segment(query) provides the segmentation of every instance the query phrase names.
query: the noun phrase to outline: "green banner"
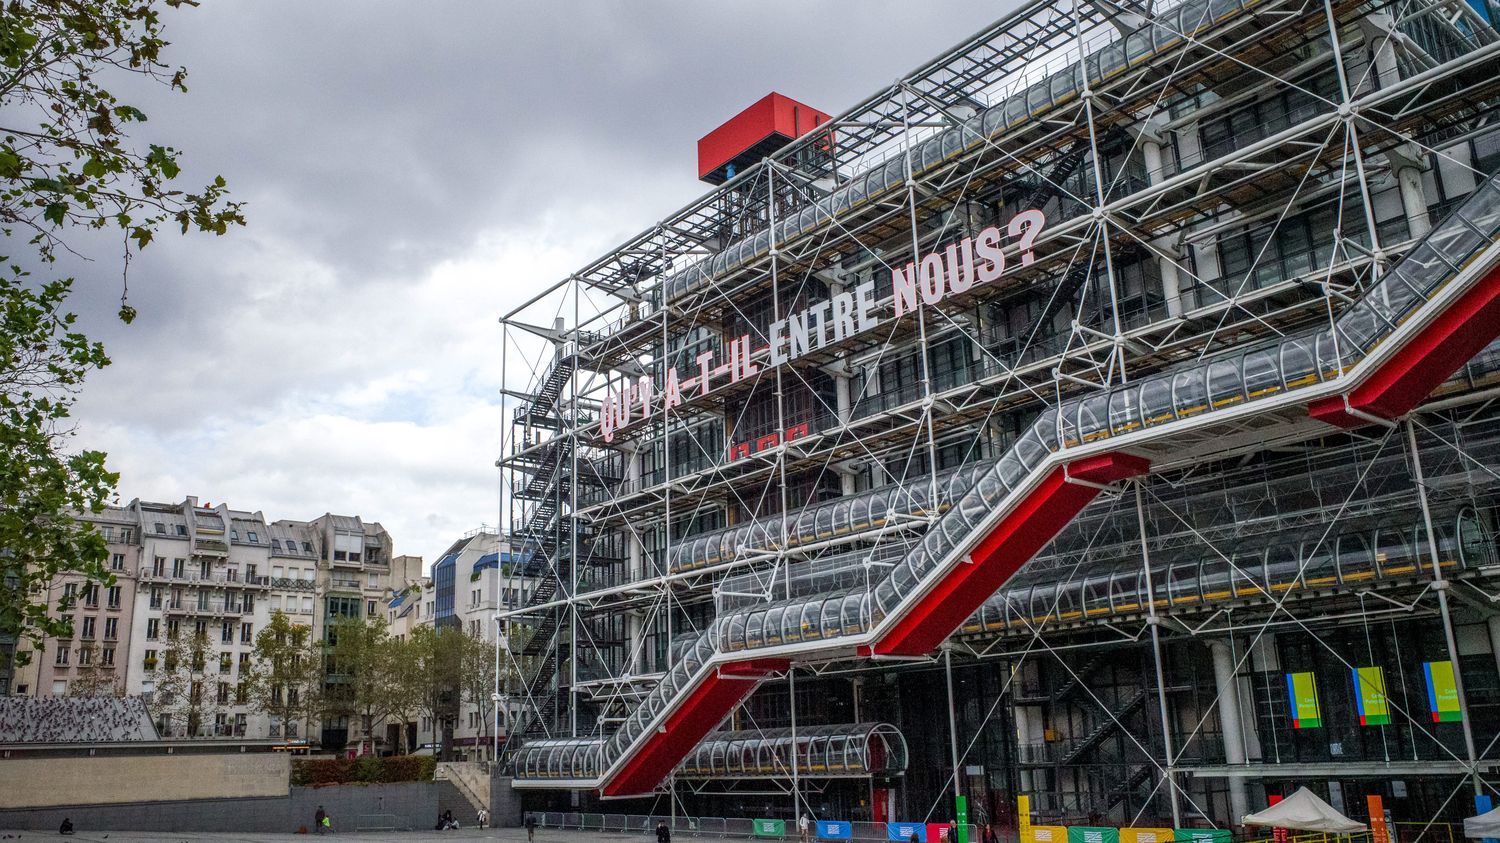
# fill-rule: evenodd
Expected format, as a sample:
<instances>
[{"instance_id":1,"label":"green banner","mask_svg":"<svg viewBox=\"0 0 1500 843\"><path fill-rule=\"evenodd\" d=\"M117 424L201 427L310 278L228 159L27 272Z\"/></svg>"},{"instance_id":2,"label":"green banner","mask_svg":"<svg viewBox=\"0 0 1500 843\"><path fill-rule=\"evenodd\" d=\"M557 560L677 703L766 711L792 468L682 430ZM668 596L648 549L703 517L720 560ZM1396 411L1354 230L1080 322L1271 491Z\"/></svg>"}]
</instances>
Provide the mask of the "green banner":
<instances>
[{"instance_id":1,"label":"green banner","mask_svg":"<svg viewBox=\"0 0 1500 843\"><path fill-rule=\"evenodd\" d=\"M767 838L785 838L785 821L777 819L754 819L753 824L753 836Z\"/></svg>"},{"instance_id":2,"label":"green banner","mask_svg":"<svg viewBox=\"0 0 1500 843\"><path fill-rule=\"evenodd\" d=\"M1112 827L1099 827L1073 826L1068 828L1068 843L1120 843L1119 829Z\"/></svg>"},{"instance_id":3,"label":"green banner","mask_svg":"<svg viewBox=\"0 0 1500 843\"><path fill-rule=\"evenodd\" d=\"M1322 723L1315 675L1310 672L1286 673L1286 679L1289 693L1291 716L1294 729L1320 728Z\"/></svg>"},{"instance_id":4,"label":"green banner","mask_svg":"<svg viewBox=\"0 0 1500 843\"><path fill-rule=\"evenodd\" d=\"M1355 689L1355 695L1360 725L1365 726L1387 725L1391 723L1383 671L1380 666L1356 667L1352 670Z\"/></svg>"},{"instance_id":5,"label":"green banner","mask_svg":"<svg viewBox=\"0 0 1500 843\"><path fill-rule=\"evenodd\" d=\"M955 820L957 825L956 832L956 843L969 843L968 836L968 805L966 796L960 794L955 796L956 808Z\"/></svg>"},{"instance_id":6,"label":"green banner","mask_svg":"<svg viewBox=\"0 0 1500 843\"><path fill-rule=\"evenodd\" d=\"M1178 828L1173 830L1175 843L1232 843L1232 832L1227 829L1192 829Z\"/></svg>"},{"instance_id":7,"label":"green banner","mask_svg":"<svg viewBox=\"0 0 1500 843\"><path fill-rule=\"evenodd\" d=\"M1462 712L1455 680L1453 663L1449 661L1425 662L1424 667L1430 710L1433 722L1461 722Z\"/></svg>"}]
</instances>

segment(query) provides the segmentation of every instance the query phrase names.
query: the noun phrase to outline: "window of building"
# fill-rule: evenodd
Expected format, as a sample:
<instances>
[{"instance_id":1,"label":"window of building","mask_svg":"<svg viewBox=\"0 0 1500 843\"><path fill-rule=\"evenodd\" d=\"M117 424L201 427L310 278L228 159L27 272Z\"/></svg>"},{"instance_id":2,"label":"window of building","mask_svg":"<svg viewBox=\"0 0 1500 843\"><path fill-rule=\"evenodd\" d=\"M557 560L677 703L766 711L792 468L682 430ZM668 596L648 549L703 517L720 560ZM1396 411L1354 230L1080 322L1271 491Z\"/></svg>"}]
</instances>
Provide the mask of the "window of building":
<instances>
[{"instance_id":1,"label":"window of building","mask_svg":"<svg viewBox=\"0 0 1500 843\"><path fill-rule=\"evenodd\" d=\"M62 615L59 619L63 627L62 636L70 638L74 635L75 629L72 615Z\"/></svg>"},{"instance_id":2,"label":"window of building","mask_svg":"<svg viewBox=\"0 0 1500 843\"><path fill-rule=\"evenodd\" d=\"M58 666L67 666L69 662L70 647L60 646L56 649L54 664Z\"/></svg>"},{"instance_id":3,"label":"window of building","mask_svg":"<svg viewBox=\"0 0 1500 843\"><path fill-rule=\"evenodd\" d=\"M305 596L302 599L302 612L305 614L313 614L313 598Z\"/></svg>"},{"instance_id":4,"label":"window of building","mask_svg":"<svg viewBox=\"0 0 1500 843\"><path fill-rule=\"evenodd\" d=\"M111 569L114 570L119 571L124 569L125 555L120 553L116 553L112 555L111 562Z\"/></svg>"},{"instance_id":5,"label":"window of building","mask_svg":"<svg viewBox=\"0 0 1500 843\"><path fill-rule=\"evenodd\" d=\"M91 666L93 654L94 651L92 647L82 647L79 651L78 665L82 667Z\"/></svg>"},{"instance_id":6,"label":"window of building","mask_svg":"<svg viewBox=\"0 0 1500 843\"><path fill-rule=\"evenodd\" d=\"M113 528L109 526L100 527L100 532L103 538L108 542L113 541Z\"/></svg>"},{"instance_id":7,"label":"window of building","mask_svg":"<svg viewBox=\"0 0 1500 843\"><path fill-rule=\"evenodd\" d=\"M273 538L271 541L273 552L280 553L282 549L281 547L281 543L279 539Z\"/></svg>"},{"instance_id":8,"label":"window of building","mask_svg":"<svg viewBox=\"0 0 1500 843\"><path fill-rule=\"evenodd\" d=\"M379 576L373 572L368 575L368 588L377 588L379 585Z\"/></svg>"},{"instance_id":9,"label":"window of building","mask_svg":"<svg viewBox=\"0 0 1500 843\"><path fill-rule=\"evenodd\" d=\"M304 541L302 544L302 549L304 553L311 554L313 553L313 549L310 542Z\"/></svg>"},{"instance_id":10,"label":"window of building","mask_svg":"<svg viewBox=\"0 0 1500 843\"><path fill-rule=\"evenodd\" d=\"M114 666L116 649L115 647L106 647L101 650L101 664L104 666Z\"/></svg>"},{"instance_id":11,"label":"window of building","mask_svg":"<svg viewBox=\"0 0 1500 843\"><path fill-rule=\"evenodd\" d=\"M248 539L250 543L259 543L258 535L256 531L248 531L247 533Z\"/></svg>"},{"instance_id":12,"label":"window of building","mask_svg":"<svg viewBox=\"0 0 1500 843\"><path fill-rule=\"evenodd\" d=\"M207 559L201 559L199 565L199 574L201 578L208 579L211 574L211 562Z\"/></svg>"},{"instance_id":13,"label":"window of building","mask_svg":"<svg viewBox=\"0 0 1500 843\"><path fill-rule=\"evenodd\" d=\"M186 560L181 558L175 558L173 561L172 572L173 578L185 578L185 572Z\"/></svg>"},{"instance_id":14,"label":"window of building","mask_svg":"<svg viewBox=\"0 0 1500 843\"><path fill-rule=\"evenodd\" d=\"M157 651L154 649L148 649L144 651L143 666L144 670L154 670L157 666Z\"/></svg>"},{"instance_id":15,"label":"window of building","mask_svg":"<svg viewBox=\"0 0 1500 843\"><path fill-rule=\"evenodd\" d=\"M165 576L165 559L162 557L154 557L152 572L153 570L153 575L158 577Z\"/></svg>"},{"instance_id":16,"label":"window of building","mask_svg":"<svg viewBox=\"0 0 1500 843\"><path fill-rule=\"evenodd\" d=\"M122 602L122 586L111 586L108 590L107 604L110 609L117 609L121 608Z\"/></svg>"},{"instance_id":17,"label":"window of building","mask_svg":"<svg viewBox=\"0 0 1500 843\"><path fill-rule=\"evenodd\" d=\"M65 583L63 587L63 594L62 596L64 605L70 605L77 600L78 587L76 583Z\"/></svg>"},{"instance_id":18,"label":"window of building","mask_svg":"<svg viewBox=\"0 0 1500 843\"><path fill-rule=\"evenodd\" d=\"M167 531L166 532L165 525L161 522L155 522L155 531L156 533L165 535Z\"/></svg>"},{"instance_id":19,"label":"window of building","mask_svg":"<svg viewBox=\"0 0 1500 843\"><path fill-rule=\"evenodd\" d=\"M87 616L83 618L81 637L85 639L92 639L95 637L96 625L96 618L92 616Z\"/></svg>"},{"instance_id":20,"label":"window of building","mask_svg":"<svg viewBox=\"0 0 1500 843\"><path fill-rule=\"evenodd\" d=\"M174 618L172 619L168 619L167 626L167 633L169 638L176 638L179 633L179 621Z\"/></svg>"},{"instance_id":21,"label":"window of building","mask_svg":"<svg viewBox=\"0 0 1500 843\"><path fill-rule=\"evenodd\" d=\"M376 611L376 602L373 600L368 600L367 605L366 612L367 616L373 616Z\"/></svg>"},{"instance_id":22,"label":"window of building","mask_svg":"<svg viewBox=\"0 0 1500 843\"><path fill-rule=\"evenodd\" d=\"M240 639L241 643L248 644L253 643L253 624L249 623L243 623L240 628Z\"/></svg>"},{"instance_id":23,"label":"window of building","mask_svg":"<svg viewBox=\"0 0 1500 843\"><path fill-rule=\"evenodd\" d=\"M272 573L272 577L276 579L281 579L285 577L285 571L284 566L273 566Z\"/></svg>"},{"instance_id":24,"label":"window of building","mask_svg":"<svg viewBox=\"0 0 1500 843\"><path fill-rule=\"evenodd\" d=\"M229 704L230 696L230 685L221 681L217 686L217 702L220 706ZM216 718L219 722L221 733L224 720L224 715L220 714Z\"/></svg>"},{"instance_id":25,"label":"window of building","mask_svg":"<svg viewBox=\"0 0 1500 843\"><path fill-rule=\"evenodd\" d=\"M52 692L53 696L61 697L66 695L67 689L67 680L54 680L52 687Z\"/></svg>"},{"instance_id":26,"label":"window of building","mask_svg":"<svg viewBox=\"0 0 1500 843\"><path fill-rule=\"evenodd\" d=\"M159 633L159 619L155 618L151 618L147 620L146 631L146 639L154 641L158 639Z\"/></svg>"},{"instance_id":27,"label":"window of building","mask_svg":"<svg viewBox=\"0 0 1500 843\"><path fill-rule=\"evenodd\" d=\"M232 643L234 634L234 622L225 619L221 624L221 643Z\"/></svg>"},{"instance_id":28,"label":"window of building","mask_svg":"<svg viewBox=\"0 0 1500 843\"><path fill-rule=\"evenodd\" d=\"M231 539L238 542L239 538L238 530L233 528L231 531Z\"/></svg>"},{"instance_id":29,"label":"window of building","mask_svg":"<svg viewBox=\"0 0 1500 843\"><path fill-rule=\"evenodd\" d=\"M178 536L182 536L184 537L188 535L187 527L181 523L176 526L176 532Z\"/></svg>"},{"instance_id":30,"label":"window of building","mask_svg":"<svg viewBox=\"0 0 1500 843\"><path fill-rule=\"evenodd\" d=\"M233 661L232 656L227 652L221 652L219 660L219 670L220 674L228 674L232 671Z\"/></svg>"},{"instance_id":31,"label":"window of building","mask_svg":"<svg viewBox=\"0 0 1500 843\"><path fill-rule=\"evenodd\" d=\"M194 628L195 636L207 636L207 621L203 620L197 620L194 624Z\"/></svg>"},{"instance_id":32,"label":"window of building","mask_svg":"<svg viewBox=\"0 0 1500 843\"><path fill-rule=\"evenodd\" d=\"M281 606L282 600L279 595L272 595L269 599L269 606L270 610L273 614L276 612L281 611L282 605Z\"/></svg>"},{"instance_id":33,"label":"window of building","mask_svg":"<svg viewBox=\"0 0 1500 843\"><path fill-rule=\"evenodd\" d=\"M240 652L238 658L238 669L239 673L242 677L250 670L251 664L252 653L248 652Z\"/></svg>"},{"instance_id":34,"label":"window of building","mask_svg":"<svg viewBox=\"0 0 1500 843\"><path fill-rule=\"evenodd\" d=\"M104 635L105 640L113 640L117 639L119 618L114 617L105 618Z\"/></svg>"},{"instance_id":35,"label":"window of building","mask_svg":"<svg viewBox=\"0 0 1500 843\"><path fill-rule=\"evenodd\" d=\"M98 584L94 583L89 583L84 586L83 593L84 605L89 608L97 608L99 604Z\"/></svg>"}]
</instances>

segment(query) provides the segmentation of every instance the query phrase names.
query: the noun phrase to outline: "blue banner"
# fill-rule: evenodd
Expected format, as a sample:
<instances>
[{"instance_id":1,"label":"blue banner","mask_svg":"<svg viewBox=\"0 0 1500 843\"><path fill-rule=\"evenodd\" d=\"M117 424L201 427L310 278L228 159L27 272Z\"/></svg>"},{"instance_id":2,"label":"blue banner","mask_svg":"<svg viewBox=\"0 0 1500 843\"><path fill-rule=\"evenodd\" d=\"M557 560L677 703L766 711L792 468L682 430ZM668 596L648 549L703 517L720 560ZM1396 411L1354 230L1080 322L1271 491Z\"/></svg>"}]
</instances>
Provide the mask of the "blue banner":
<instances>
[{"instance_id":1,"label":"blue banner","mask_svg":"<svg viewBox=\"0 0 1500 843\"><path fill-rule=\"evenodd\" d=\"M897 841L901 843L907 843L914 839L920 843L928 843L926 824L918 822L888 822L887 827L889 841Z\"/></svg>"},{"instance_id":2,"label":"blue banner","mask_svg":"<svg viewBox=\"0 0 1500 843\"><path fill-rule=\"evenodd\" d=\"M818 839L829 840L852 840L852 823L845 821L818 820L816 830Z\"/></svg>"}]
</instances>

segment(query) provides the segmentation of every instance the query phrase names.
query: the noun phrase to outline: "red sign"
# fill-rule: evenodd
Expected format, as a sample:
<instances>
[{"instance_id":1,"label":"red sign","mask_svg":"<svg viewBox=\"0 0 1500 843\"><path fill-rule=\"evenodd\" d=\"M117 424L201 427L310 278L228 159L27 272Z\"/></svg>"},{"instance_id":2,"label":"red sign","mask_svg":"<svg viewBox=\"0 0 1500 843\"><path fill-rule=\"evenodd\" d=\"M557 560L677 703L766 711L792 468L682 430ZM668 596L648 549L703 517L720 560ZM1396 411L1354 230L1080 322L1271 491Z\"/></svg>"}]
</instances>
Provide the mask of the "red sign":
<instances>
[{"instance_id":1,"label":"red sign","mask_svg":"<svg viewBox=\"0 0 1500 843\"><path fill-rule=\"evenodd\" d=\"M752 440L731 444L728 450L728 460L732 461L750 456L750 455L775 448L784 441L788 442L805 437L810 433L809 423L804 422L787 428L783 434L773 433Z\"/></svg>"}]
</instances>

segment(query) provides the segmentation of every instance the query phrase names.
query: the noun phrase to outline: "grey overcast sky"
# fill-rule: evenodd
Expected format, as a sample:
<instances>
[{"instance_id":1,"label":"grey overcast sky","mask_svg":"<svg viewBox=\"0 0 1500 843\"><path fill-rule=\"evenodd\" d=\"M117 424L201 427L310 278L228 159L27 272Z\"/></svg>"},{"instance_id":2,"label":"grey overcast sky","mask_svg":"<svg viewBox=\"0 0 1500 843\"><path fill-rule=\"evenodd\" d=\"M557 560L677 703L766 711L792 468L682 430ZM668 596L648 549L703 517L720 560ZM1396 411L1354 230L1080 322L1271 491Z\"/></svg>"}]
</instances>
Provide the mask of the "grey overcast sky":
<instances>
[{"instance_id":1,"label":"grey overcast sky","mask_svg":"<svg viewBox=\"0 0 1500 843\"><path fill-rule=\"evenodd\" d=\"M280 518L312 518L328 510L381 521L393 534L397 551L434 559L459 533L497 521L501 313L702 192L695 170L695 140L772 89L835 114L997 18L1013 4L1004 0L721 0L717 2L373 2L369 0L206 0L201 8L166 12L171 61L190 68L188 95L143 94L150 121L135 134L138 141L170 142L187 152L185 184L195 186L221 172L247 207L249 226L226 237L164 235L130 265L131 300L141 315L129 328L114 319L120 288L117 244L81 243L93 263L74 266L86 329L106 341L115 364L91 380L79 405L79 445L107 449L124 499L180 500L187 494Z\"/></svg>"}]
</instances>

